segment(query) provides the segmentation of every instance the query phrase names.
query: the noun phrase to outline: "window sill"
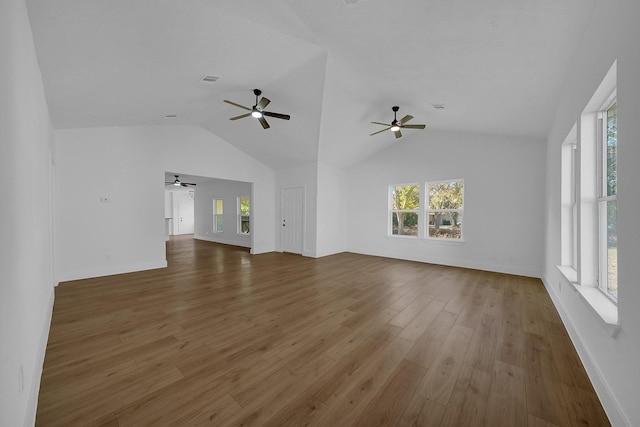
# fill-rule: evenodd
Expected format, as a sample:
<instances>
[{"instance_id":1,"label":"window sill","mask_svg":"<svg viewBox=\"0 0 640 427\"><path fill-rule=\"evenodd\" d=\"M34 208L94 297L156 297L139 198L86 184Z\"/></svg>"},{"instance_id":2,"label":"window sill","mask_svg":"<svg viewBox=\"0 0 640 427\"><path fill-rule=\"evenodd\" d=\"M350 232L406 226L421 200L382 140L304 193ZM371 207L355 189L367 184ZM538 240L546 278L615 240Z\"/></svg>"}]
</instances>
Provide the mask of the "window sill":
<instances>
[{"instance_id":1,"label":"window sill","mask_svg":"<svg viewBox=\"0 0 640 427\"><path fill-rule=\"evenodd\" d=\"M618 309L616 305L598 289L594 287L584 286L573 283L574 289L582 296L584 301L598 314L605 324L612 328L611 334L614 338L620 329L620 325L618 322Z\"/></svg>"},{"instance_id":2,"label":"window sill","mask_svg":"<svg viewBox=\"0 0 640 427\"><path fill-rule=\"evenodd\" d=\"M610 330L611 336L615 338L620 330L620 325L618 319L618 306L606 296L596 287L577 284L577 271L571 267L565 266L557 266L558 269L572 286L570 288L579 293L582 299L599 317Z\"/></svg>"},{"instance_id":3,"label":"window sill","mask_svg":"<svg viewBox=\"0 0 640 427\"><path fill-rule=\"evenodd\" d=\"M558 270L563 274L566 280L572 283L576 283L578 282L577 275L577 270L574 268L569 266L557 265Z\"/></svg>"},{"instance_id":4,"label":"window sill","mask_svg":"<svg viewBox=\"0 0 640 427\"><path fill-rule=\"evenodd\" d=\"M419 238L418 236L400 235L388 235L385 237L390 238L420 240L425 243L434 243L455 244L459 244L466 243L466 240L462 239L449 239L427 238Z\"/></svg>"},{"instance_id":5,"label":"window sill","mask_svg":"<svg viewBox=\"0 0 640 427\"><path fill-rule=\"evenodd\" d=\"M432 242L436 243L453 244L457 244L466 243L466 240L462 239L450 239L430 238L429 238L420 239L424 242L427 243L432 243Z\"/></svg>"}]
</instances>

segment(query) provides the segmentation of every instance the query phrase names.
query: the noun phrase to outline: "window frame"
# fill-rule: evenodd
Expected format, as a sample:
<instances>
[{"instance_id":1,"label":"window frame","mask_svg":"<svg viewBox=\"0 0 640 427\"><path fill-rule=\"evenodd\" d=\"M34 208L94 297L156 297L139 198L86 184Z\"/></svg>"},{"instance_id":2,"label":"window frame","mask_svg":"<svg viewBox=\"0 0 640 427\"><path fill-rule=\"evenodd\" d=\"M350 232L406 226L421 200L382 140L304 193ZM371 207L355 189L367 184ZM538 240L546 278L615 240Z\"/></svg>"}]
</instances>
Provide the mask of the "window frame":
<instances>
[{"instance_id":1,"label":"window frame","mask_svg":"<svg viewBox=\"0 0 640 427\"><path fill-rule=\"evenodd\" d=\"M237 199L237 234L244 235L250 235L251 225L251 200L249 196L238 196ZM247 198L249 206L249 212L245 214L242 213L242 200ZM243 220L245 217L248 224L248 231L243 233L242 228Z\"/></svg>"},{"instance_id":2,"label":"window frame","mask_svg":"<svg viewBox=\"0 0 640 427\"><path fill-rule=\"evenodd\" d=\"M446 179L448 180L429 181L425 183L425 222L425 234L424 239L426 240L442 242L457 242L464 241L464 212L465 186L464 179ZM462 203L460 208L454 209L431 209L430 205L430 185L446 183L450 185L458 182L462 183ZM460 228L460 233L458 238L450 237L430 237L429 219L431 214L444 213L452 213L457 211L463 219L462 225Z\"/></svg>"},{"instance_id":3,"label":"window frame","mask_svg":"<svg viewBox=\"0 0 640 427\"><path fill-rule=\"evenodd\" d=\"M423 188L417 181L412 183L398 184L388 186L388 209L387 230L387 234L389 237L400 238L406 238L417 239L421 237L421 201L423 198ZM393 209L393 192L399 187L407 187L410 186L418 186L418 207L415 209ZM415 213L417 217L416 222L417 227L418 227L415 235L409 234L393 234L393 223L394 213L399 216L400 213Z\"/></svg>"},{"instance_id":4,"label":"window frame","mask_svg":"<svg viewBox=\"0 0 640 427\"><path fill-rule=\"evenodd\" d=\"M617 91L615 88L603 105L598 114L597 145L597 164L596 168L597 186L597 202L598 254L598 280L597 287L604 295L616 304L618 300L616 291L616 296L609 291L609 276L608 217L608 207L610 202L617 203L617 189L613 195L608 195L608 158L607 154L608 140L608 112L615 105L617 106ZM616 188L617 186L617 152L616 154ZM616 267L616 288L617 290L617 265ZM616 131L616 152L617 150L617 129ZM617 233L617 217L616 219L616 235ZM617 263L617 251L616 253L616 265Z\"/></svg>"},{"instance_id":5,"label":"window frame","mask_svg":"<svg viewBox=\"0 0 640 427\"><path fill-rule=\"evenodd\" d=\"M213 233L223 233L224 229L224 202L222 198L213 198L212 206L213 208ZM218 201L221 204L220 209L220 213L218 213ZM222 218L221 219L220 224L218 221L218 217ZM220 225L220 227L217 226Z\"/></svg>"},{"instance_id":6,"label":"window frame","mask_svg":"<svg viewBox=\"0 0 640 427\"><path fill-rule=\"evenodd\" d=\"M606 243L606 229L603 237L602 216L600 204L603 174L604 168L602 162L602 146L606 130L603 130L602 111L606 111L617 97L617 61L614 62L580 115L576 127L577 145L575 166L577 213L577 271L565 265L557 265L560 272L573 288L609 328L614 338L619 331L618 302L602 289L602 243ZM566 235L566 222L561 222L561 237ZM561 246L561 263L566 260L563 256L565 247ZM562 282L558 282L559 290L562 291ZM564 208L561 198L561 216ZM561 169L561 177L565 174L565 169ZM561 194L566 189L561 186Z\"/></svg>"},{"instance_id":7,"label":"window frame","mask_svg":"<svg viewBox=\"0 0 640 427\"><path fill-rule=\"evenodd\" d=\"M573 275L577 275L578 265L578 198L579 192L578 169L578 152L577 123L576 122L562 144L561 153L561 264L563 268L569 268Z\"/></svg>"}]
</instances>

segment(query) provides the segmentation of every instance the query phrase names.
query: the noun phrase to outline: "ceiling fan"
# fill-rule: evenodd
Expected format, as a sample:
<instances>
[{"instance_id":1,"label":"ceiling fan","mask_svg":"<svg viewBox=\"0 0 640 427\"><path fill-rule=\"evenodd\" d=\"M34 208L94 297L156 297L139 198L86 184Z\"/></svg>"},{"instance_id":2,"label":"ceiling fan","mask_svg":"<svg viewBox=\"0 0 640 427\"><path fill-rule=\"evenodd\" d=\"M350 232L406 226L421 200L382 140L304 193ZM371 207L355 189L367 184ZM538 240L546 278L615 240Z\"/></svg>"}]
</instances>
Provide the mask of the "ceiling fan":
<instances>
[{"instance_id":1,"label":"ceiling fan","mask_svg":"<svg viewBox=\"0 0 640 427\"><path fill-rule=\"evenodd\" d=\"M394 113L394 118L391 124L384 123L378 122L371 122L374 124L386 126L386 128L376 132L369 135L372 136L390 129L394 133L396 138L400 138L402 135L400 131L401 128L410 129L425 129L426 125L422 124L417 124L407 125L406 123L412 119L413 119L413 116L407 115L400 120L397 120L396 115L397 111L399 110L399 106L393 106L392 109Z\"/></svg>"},{"instance_id":2,"label":"ceiling fan","mask_svg":"<svg viewBox=\"0 0 640 427\"><path fill-rule=\"evenodd\" d=\"M183 182L179 180L179 175L174 175L175 179L174 181L170 182L165 182L165 185L170 185L186 187L190 186L194 186L198 185L194 183L189 183Z\"/></svg>"},{"instance_id":3,"label":"ceiling fan","mask_svg":"<svg viewBox=\"0 0 640 427\"><path fill-rule=\"evenodd\" d=\"M264 117L264 116L277 118L286 120L290 120L290 115L271 112L264 110L271 101L267 98L263 96L259 101L258 98L263 91L254 88L253 93L255 94L256 100L255 105L251 108L239 104L225 99L224 102L249 111L251 112L230 118L230 120L235 120L246 117L251 116L257 119L265 130L270 127Z\"/></svg>"}]
</instances>

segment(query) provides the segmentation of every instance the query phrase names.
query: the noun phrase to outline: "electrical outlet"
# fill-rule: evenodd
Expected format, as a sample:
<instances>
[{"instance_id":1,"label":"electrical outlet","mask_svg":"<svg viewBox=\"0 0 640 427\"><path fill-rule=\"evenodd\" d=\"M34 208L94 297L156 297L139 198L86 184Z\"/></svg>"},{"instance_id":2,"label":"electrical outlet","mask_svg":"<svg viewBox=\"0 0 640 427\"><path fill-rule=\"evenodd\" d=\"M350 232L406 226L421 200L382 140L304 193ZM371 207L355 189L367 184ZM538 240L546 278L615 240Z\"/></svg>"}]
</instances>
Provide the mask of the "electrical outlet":
<instances>
[{"instance_id":1,"label":"electrical outlet","mask_svg":"<svg viewBox=\"0 0 640 427\"><path fill-rule=\"evenodd\" d=\"M103 203L107 204L110 203L110 198L106 196L101 196L100 198L100 202Z\"/></svg>"}]
</instances>

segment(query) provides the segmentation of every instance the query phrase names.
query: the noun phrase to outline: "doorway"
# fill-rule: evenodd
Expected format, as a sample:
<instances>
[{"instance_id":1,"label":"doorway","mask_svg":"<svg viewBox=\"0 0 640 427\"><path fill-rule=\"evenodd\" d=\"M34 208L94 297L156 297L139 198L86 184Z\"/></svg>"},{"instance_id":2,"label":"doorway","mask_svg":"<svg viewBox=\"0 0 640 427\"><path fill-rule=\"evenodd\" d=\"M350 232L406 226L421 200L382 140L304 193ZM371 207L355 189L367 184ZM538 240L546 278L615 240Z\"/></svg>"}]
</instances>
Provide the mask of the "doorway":
<instances>
[{"instance_id":1,"label":"doorway","mask_svg":"<svg viewBox=\"0 0 640 427\"><path fill-rule=\"evenodd\" d=\"M174 214L174 235L190 234L194 234L194 191L182 191L173 193Z\"/></svg>"}]
</instances>

